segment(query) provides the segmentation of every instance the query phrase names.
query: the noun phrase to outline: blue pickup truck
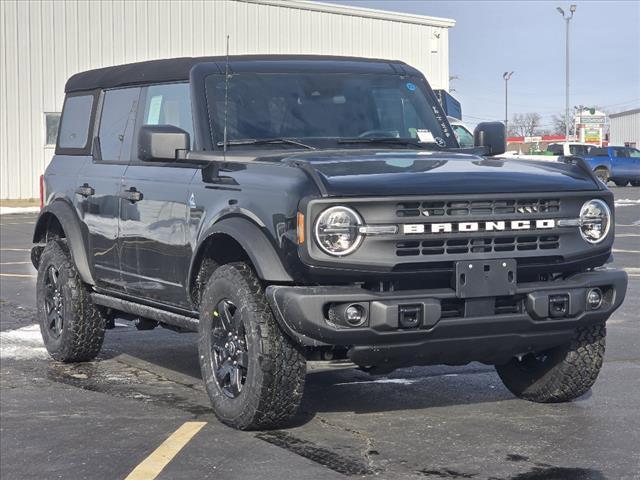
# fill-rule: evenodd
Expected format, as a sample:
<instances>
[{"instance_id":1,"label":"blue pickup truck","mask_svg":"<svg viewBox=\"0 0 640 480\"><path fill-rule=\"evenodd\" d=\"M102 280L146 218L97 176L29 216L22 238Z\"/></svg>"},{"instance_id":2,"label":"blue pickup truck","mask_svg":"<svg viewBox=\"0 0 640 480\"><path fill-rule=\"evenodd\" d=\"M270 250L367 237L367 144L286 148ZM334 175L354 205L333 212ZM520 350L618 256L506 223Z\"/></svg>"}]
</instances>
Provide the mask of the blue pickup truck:
<instances>
[{"instance_id":1,"label":"blue pickup truck","mask_svg":"<svg viewBox=\"0 0 640 480\"><path fill-rule=\"evenodd\" d=\"M617 186L625 186L629 183L634 186L640 186L640 151L636 148L611 146L600 148L592 148L587 155L583 157L591 167L596 175L606 184L610 180L614 182Z\"/></svg>"}]
</instances>

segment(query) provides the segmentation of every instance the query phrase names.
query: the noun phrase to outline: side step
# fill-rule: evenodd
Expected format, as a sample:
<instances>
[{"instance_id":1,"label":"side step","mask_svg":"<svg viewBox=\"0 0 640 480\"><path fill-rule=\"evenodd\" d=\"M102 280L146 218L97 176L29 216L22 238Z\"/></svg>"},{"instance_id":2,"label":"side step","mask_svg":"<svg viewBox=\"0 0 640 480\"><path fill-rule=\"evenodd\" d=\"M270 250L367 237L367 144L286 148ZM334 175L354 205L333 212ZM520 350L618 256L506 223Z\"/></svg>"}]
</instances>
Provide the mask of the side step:
<instances>
[{"instance_id":1,"label":"side step","mask_svg":"<svg viewBox=\"0 0 640 480\"><path fill-rule=\"evenodd\" d=\"M152 307L134 302L97 293L92 293L91 297L94 304L99 305L153 320L189 331L198 331L198 319L166 311L158 308Z\"/></svg>"}]
</instances>

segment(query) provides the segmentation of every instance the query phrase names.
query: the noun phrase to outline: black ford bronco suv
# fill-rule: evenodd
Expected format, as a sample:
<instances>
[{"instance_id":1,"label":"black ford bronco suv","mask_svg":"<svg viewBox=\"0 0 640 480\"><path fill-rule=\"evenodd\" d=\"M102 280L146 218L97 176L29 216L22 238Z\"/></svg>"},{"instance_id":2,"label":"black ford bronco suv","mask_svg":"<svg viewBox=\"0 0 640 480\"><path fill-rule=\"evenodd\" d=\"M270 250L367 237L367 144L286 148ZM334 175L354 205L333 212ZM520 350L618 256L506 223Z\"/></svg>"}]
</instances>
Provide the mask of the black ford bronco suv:
<instances>
[{"instance_id":1,"label":"black ford bronco suv","mask_svg":"<svg viewBox=\"0 0 640 480\"><path fill-rule=\"evenodd\" d=\"M622 303L627 287L627 273L603 267L610 258L614 236L613 195L577 157L550 162L499 159L506 146L502 123L482 123L475 129L475 148L460 149L443 112L423 75L402 62L338 57L294 56L237 56L170 59L119 66L79 73L68 80L56 152L44 176L44 205L34 232L33 264L38 268L37 293L38 316L46 347L54 359L65 362L93 360L114 317L130 319L142 330L159 325L181 331L196 331L203 379L218 418L240 429L272 428L291 418L302 398L307 360L340 358L373 373L385 373L402 366L478 362L494 365L507 388L517 396L537 402L565 402L584 394L597 379L605 349L605 322Z\"/></svg>"}]
</instances>

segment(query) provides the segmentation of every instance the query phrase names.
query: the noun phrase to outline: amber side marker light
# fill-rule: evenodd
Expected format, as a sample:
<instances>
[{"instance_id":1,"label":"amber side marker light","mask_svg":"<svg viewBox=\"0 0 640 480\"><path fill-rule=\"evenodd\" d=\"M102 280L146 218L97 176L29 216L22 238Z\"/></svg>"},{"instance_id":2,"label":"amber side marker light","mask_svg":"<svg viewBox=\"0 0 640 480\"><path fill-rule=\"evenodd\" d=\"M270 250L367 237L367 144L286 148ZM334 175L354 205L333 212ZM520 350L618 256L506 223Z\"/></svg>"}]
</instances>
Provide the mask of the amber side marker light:
<instances>
[{"instance_id":1,"label":"amber side marker light","mask_svg":"<svg viewBox=\"0 0 640 480\"><path fill-rule=\"evenodd\" d=\"M297 216L297 241L299 245L303 245L305 241L304 219L304 214L298 211Z\"/></svg>"}]
</instances>

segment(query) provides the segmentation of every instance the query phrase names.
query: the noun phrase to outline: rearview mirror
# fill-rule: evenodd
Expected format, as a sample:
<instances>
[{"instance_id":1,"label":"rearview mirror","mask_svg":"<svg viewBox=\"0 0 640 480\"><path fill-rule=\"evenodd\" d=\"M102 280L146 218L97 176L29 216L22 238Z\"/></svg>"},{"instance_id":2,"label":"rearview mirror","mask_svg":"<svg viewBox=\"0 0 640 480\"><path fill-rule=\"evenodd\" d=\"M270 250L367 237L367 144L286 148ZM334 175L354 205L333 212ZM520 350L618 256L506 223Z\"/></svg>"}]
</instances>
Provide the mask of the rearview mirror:
<instances>
[{"instance_id":1,"label":"rearview mirror","mask_svg":"<svg viewBox=\"0 0 640 480\"><path fill-rule=\"evenodd\" d=\"M477 147L485 147L487 150L487 155L492 156L505 153L506 149L506 136L505 127L502 122L482 122L477 125L474 131L474 145Z\"/></svg>"},{"instance_id":2,"label":"rearview mirror","mask_svg":"<svg viewBox=\"0 0 640 480\"><path fill-rule=\"evenodd\" d=\"M143 161L158 161L171 162L176 160L176 152L179 150L188 150L190 147L190 137L189 133L176 126L170 125L143 125L140 129L138 137L138 158Z\"/></svg>"}]
</instances>

